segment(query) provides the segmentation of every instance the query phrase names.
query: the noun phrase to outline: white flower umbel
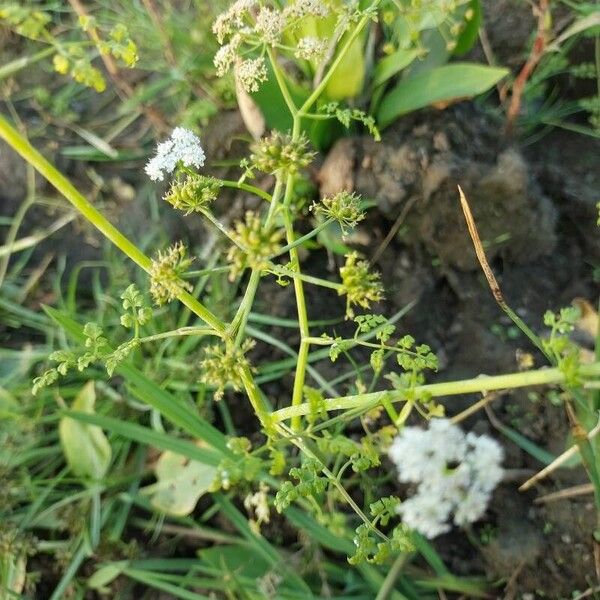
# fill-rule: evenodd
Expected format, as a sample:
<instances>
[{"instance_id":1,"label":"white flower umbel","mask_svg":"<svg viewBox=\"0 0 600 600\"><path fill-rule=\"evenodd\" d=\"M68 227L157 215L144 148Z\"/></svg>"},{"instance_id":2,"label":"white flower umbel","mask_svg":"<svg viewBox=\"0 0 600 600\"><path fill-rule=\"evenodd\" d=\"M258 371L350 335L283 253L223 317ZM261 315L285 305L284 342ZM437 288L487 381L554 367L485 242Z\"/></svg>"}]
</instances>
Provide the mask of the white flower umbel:
<instances>
[{"instance_id":1,"label":"white flower umbel","mask_svg":"<svg viewBox=\"0 0 600 600\"><path fill-rule=\"evenodd\" d=\"M240 61L236 64L235 71L236 77L240 84L247 93L252 93L258 91L259 87L259 84L267 80L267 71L265 62L263 57L258 57L260 58Z\"/></svg>"},{"instance_id":2,"label":"white flower umbel","mask_svg":"<svg viewBox=\"0 0 600 600\"><path fill-rule=\"evenodd\" d=\"M155 156L146 164L145 170L150 179L161 182L164 178L164 173L172 173L180 161L185 166L192 166L199 168L203 166L205 161L205 155L198 137L190 131L181 127L177 127L173 131L170 138L163 142L158 144Z\"/></svg>"},{"instance_id":3,"label":"white flower umbel","mask_svg":"<svg viewBox=\"0 0 600 600\"><path fill-rule=\"evenodd\" d=\"M296 57L307 60L318 60L322 59L327 49L327 42L318 38L309 36L300 39L295 50Z\"/></svg>"},{"instance_id":4,"label":"white flower umbel","mask_svg":"<svg viewBox=\"0 0 600 600\"><path fill-rule=\"evenodd\" d=\"M477 521L485 512L492 491L501 480L503 472L501 466L503 455L500 445L489 436L477 436L472 433L466 435L447 419L433 419L427 431L414 427L405 427L395 439L389 451L389 456L398 469L400 481L417 484L417 491L412 497L401 504L398 510L406 524L430 539L450 530L450 521L459 526Z\"/></svg>"},{"instance_id":5,"label":"white flower umbel","mask_svg":"<svg viewBox=\"0 0 600 600\"><path fill-rule=\"evenodd\" d=\"M282 12L265 7L262 7L258 13L255 23L255 31L263 42L273 46L278 42L286 25L286 17Z\"/></svg>"},{"instance_id":6,"label":"white flower umbel","mask_svg":"<svg viewBox=\"0 0 600 600\"><path fill-rule=\"evenodd\" d=\"M291 16L297 18L302 18L307 16L326 17L329 15L329 8L326 3L321 0L297 0L284 9Z\"/></svg>"}]
</instances>

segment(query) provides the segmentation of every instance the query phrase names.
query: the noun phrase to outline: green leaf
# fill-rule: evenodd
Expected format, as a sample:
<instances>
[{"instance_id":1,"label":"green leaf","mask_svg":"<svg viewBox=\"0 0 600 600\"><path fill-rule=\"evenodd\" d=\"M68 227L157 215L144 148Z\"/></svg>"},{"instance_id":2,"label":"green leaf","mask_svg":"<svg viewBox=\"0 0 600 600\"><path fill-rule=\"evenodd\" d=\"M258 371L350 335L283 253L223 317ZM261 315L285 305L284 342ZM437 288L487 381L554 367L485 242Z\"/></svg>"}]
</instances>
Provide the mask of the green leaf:
<instances>
[{"instance_id":1,"label":"green leaf","mask_svg":"<svg viewBox=\"0 0 600 600\"><path fill-rule=\"evenodd\" d=\"M497 423L496 426L503 434L523 450L543 464L548 465L554 461L557 457L540 447L523 435L515 430L501 423Z\"/></svg>"},{"instance_id":2,"label":"green leaf","mask_svg":"<svg viewBox=\"0 0 600 600\"><path fill-rule=\"evenodd\" d=\"M59 435L61 444L67 463L72 471L79 477L96 480L101 479L106 473L110 464L112 454L111 447L102 430L96 425L86 424L68 417L62 417L59 424ZM94 414L95 397L94 382L90 380L80 391L73 404L73 409L83 413Z\"/></svg>"},{"instance_id":3,"label":"green leaf","mask_svg":"<svg viewBox=\"0 0 600 600\"><path fill-rule=\"evenodd\" d=\"M419 73L398 83L382 100L377 116L379 127L387 126L399 117L412 111L440 102L448 102L477 95L487 90L510 72L506 69L470 63L455 63L434 68L428 71Z\"/></svg>"},{"instance_id":4,"label":"green leaf","mask_svg":"<svg viewBox=\"0 0 600 600\"><path fill-rule=\"evenodd\" d=\"M468 52L473 46L477 40L482 20L482 9L480 0L471 0L466 10L472 10L472 16L459 36L456 42L456 45L453 51L453 55L460 56Z\"/></svg>"},{"instance_id":5,"label":"green leaf","mask_svg":"<svg viewBox=\"0 0 600 600\"><path fill-rule=\"evenodd\" d=\"M212 449L201 448L189 441L144 427L136 424L102 415L68 411L66 415L78 421L104 428L114 433L147 445L166 450L170 450L186 457L209 465L216 466L221 462L223 455Z\"/></svg>"},{"instance_id":6,"label":"green leaf","mask_svg":"<svg viewBox=\"0 0 600 600\"><path fill-rule=\"evenodd\" d=\"M288 520L298 529L310 534L310 537L326 548L333 551L350 555L354 550L354 546L350 539L342 537L333 533L328 529L319 523L309 514L293 506L289 506L283 513Z\"/></svg>"},{"instance_id":7,"label":"green leaf","mask_svg":"<svg viewBox=\"0 0 600 600\"><path fill-rule=\"evenodd\" d=\"M259 90L251 95L252 99L256 102L264 117L268 128L282 131L286 131L292 128L293 120L275 76L270 63L267 66L267 75L268 79L260 85ZM299 107L308 97L309 91L299 86L292 81L285 74L283 75L293 100Z\"/></svg>"},{"instance_id":8,"label":"green leaf","mask_svg":"<svg viewBox=\"0 0 600 600\"><path fill-rule=\"evenodd\" d=\"M420 54L420 50L416 49L404 49L400 48L391 54L381 59L375 67L373 77L373 87L377 87L384 83L397 74L413 62Z\"/></svg>"},{"instance_id":9,"label":"green leaf","mask_svg":"<svg viewBox=\"0 0 600 600\"><path fill-rule=\"evenodd\" d=\"M121 562L111 563L101 566L87 581L87 586L93 589L100 590L104 589L107 586L117 577L122 574L127 565L127 561L119 561Z\"/></svg>"},{"instance_id":10,"label":"green leaf","mask_svg":"<svg viewBox=\"0 0 600 600\"><path fill-rule=\"evenodd\" d=\"M343 100L356 97L362 91L366 71L365 58L365 54L363 48L363 36L359 35L352 43L331 77L325 87L324 96L329 100ZM346 40L346 35L339 41L338 48L342 48Z\"/></svg>"},{"instance_id":11,"label":"green leaf","mask_svg":"<svg viewBox=\"0 0 600 600\"><path fill-rule=\"evenodd\" d=\"M141 493L151 493L151 504L158 510L167 514L181 517L189 515L194 509L199 498L209 490L217 472L216 467L197 461L188 459L184 456L166 450L158 460L155 469L157 483L143 489Z\"/></svg>"}]
</instances>

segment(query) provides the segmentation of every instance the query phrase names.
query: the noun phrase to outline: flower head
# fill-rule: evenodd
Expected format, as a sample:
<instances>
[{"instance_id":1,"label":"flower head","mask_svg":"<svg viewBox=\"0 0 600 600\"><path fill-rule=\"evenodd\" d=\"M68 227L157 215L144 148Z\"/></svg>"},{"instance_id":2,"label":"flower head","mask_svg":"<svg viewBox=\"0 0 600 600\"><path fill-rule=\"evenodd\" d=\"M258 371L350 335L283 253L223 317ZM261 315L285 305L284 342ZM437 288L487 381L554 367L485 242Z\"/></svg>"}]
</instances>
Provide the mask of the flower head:
<instances>
[{"instance_id":1,"label":"flower head","mask_svg":"<svg viewBox=\"0 0 600 600\"><path fill-rule=\"evenodd\" d=\"M192 166L199 168L203 166L205 161L205 155L198 137L190 131L182 127L178 127L173 130L170 138L163 142L158 144L155 156L146 163L145 171L152 180L161 182L164 178L164 173L172 173L180 162L185 166Z\"/></svg>"},{"instance_id":2,"label":"flower head","mask_svg":"<svg viewBox=\"0 0 600 600\"><path fill-rule=\"evenodd\" d=\"M259 140L252 146L251 160L253 165L262 172L274 174L278 172L287 175L296 173L309 165L316 154L309 150L307 138L303 135L295 141L290 134L273 131L270 135Z\"/></svg>"},{"instance_id":3,"label":"flower head","mask_svg":"<svg viewBox=\"0 0 600 600\"><path fill-rule=\"evenodd\" d=\"M395 439L389 451L389 456L398 469L400 481L417 484L417 492L399 506L398 511L408 526L431 538L446 532L451 528L450 521L459 526L476 521L484 514L492 491L501 480L503 471L500 465L503 456L502 449L496 441L486 436L477 436L472 433L466 435L447 419L433 419L428 430L406 426Z\"/></svg>"},{"instance_id":4,"label":"flower head","mask_svg":"<svg viewBox=\"0 0 600 600\"><path fill-rule=\"evenodd\" d=\"M174 180L169 191L165 194L164 199L175 208L184 211L186 215L195 212L202 212L207 210L212 202L216 199L222 186L221 182L215 178L196 174L191 174L182 180L178 178Z\"/></svg>"},{"instance_id":5,"label":"flower head","mask_svg":"<svg viewBox=\"0 0 600 600\"><path fill-rule=\"evenodd\" d=\"M327 41L314 37L308 36L302 38L299 40L295 50L295 56L300 59L320 61L324 56L327 49Z\"/></svg>"},{"instance_id":6,"label":"flower head","mask_svg":"<svg viewBox=\"0 0 600 600\"><path fill-rule=\"evenodd\" d=\"M221 46L215 55L213 60L216 70L217 76L222 77L228 72L235 63L239 47L242 41L240 34L236 34L231 37L229 42Z\"/></svg>"},{"instance_id":7,"label":"flower head","mask_svg":"<svg viewBox=\"0 0 600 600\"><path fill-rule=\"evenodd\" d=\"M153 260L149 271L151 283L150 288L151 295L156 304L160 306L175 299L181 291L191 291L192 287L190 283L183 280L181 277L191 264L193 259L187 257L187 249L180 241L164 251L158 251L156 258Z\"/></svg>"},{"instance_id":8,"label":"flower head","mask_svg":"<svg viewBox=\"0 0 600 600\"><path fill-rule=\"evenodd\" d=\"M346 191L342 191L332 196L327 196L316 202L311 205L310 210L327 218L333 219L337 221L342 229L342 233L346 235L348 230L354 227L365 218L364 212L361 207L361 198L357 194Z\"/></svg>"},{"instance_id":9,"label":"flower head","mask_svg":"<svg viewBox=\"0 0 600 600\"><path fill-rule=\"evenodd\" d=\"M235 70L235 74L238 81L244 90L248 93L257 92L261 83L267 80L267 70L264 58L260 57L255 59L251 59L241 60L236 63Z\"/></svg>"},{"instance_id":10,"label":"flower head","mask_svg":"<svg viewBox=\"0 0 600 600\"><path fill-rule=\"evenodd\" d=\"M213 387L215 400L221 400L228 385L238 392L243 386L244 371L252 369L246 354L254 345L253 340L245 340L239 348L231 343L209 345L205 348L203 357L200 363L201 374L200 382Z\"/></svg>"},{"instance_id":11,"label":"flower head","mask_svg":"<svg viewBox=\"0 0 600 600\"><path fill-rule=\"evenodd\" d=\"M369 265L365 260L360 260L357 252L352 252L346 255L345 265L340 268L340 274L342 281L342 286L338 291L338 295L346 295L346 317L351 319L354 315L353 306L357 305L368 310L372 302L378 302L383 299L383 287L378 273L369 273Z\"/></svg>"},{"instance_id":12,"label":"flower head","mask_svg":"<svg viewBox=\"0 0 600 600\"><path fill-rule=\"evenodd\" d=\"M266 43L273 46L278 42L286 25L286 16L282 12L271 9L267 7L262 7L258 13L255 24L255 31L262 40Z\"/></svg>"},{"instance_id":13,"label":"flower head","mask_svg":"<svg viewBox=\"0 0 600 600\"><path fill-rule=\"evenodd\" d=\"M244 27L250 11L258 4L256 0L236 0L227 11L219 15L213 24L213 32L217 38L218 42L222 44L225 38L233 33L237 29Z\"/></svg>"},{"instance_id":14,"label":"flower head","mask_svg":"<svg viewBox=\"0 0 600 600\"><path fill-rule=\"evenodd\" d=\"M263 226L258 214L247 210L244 221L237 221L229 235L237 245L231 246L227 255L227 259L230 264L230 279L232 280L246 268L265 269L269 266L268 259L272 256L277 254L281 248L281 241L284 235L282 230Z\"/></svg>"},{"instance_id":15,"label":"flower head","mask_svg":"<svg viewBox=\"0 0 600 600\"><path fill-rule=\"evenodd\" d=\"M331 13L327 3L322 0L297 0L284 10L291 16L299 19L307 16L322 17L327 17Z\"/></svg>"}]
</instances>

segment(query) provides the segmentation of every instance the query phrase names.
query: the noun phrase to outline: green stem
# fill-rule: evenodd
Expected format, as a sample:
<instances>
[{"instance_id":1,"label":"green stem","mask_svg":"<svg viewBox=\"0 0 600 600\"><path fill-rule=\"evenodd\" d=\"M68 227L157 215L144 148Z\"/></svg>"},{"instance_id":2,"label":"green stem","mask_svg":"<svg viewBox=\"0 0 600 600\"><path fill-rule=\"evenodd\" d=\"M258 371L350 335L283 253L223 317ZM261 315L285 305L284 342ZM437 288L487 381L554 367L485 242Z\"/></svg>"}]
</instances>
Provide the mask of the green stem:
<instances>
[{"instance_id":1,"label":"green stem","mask_svg":"<svg viewBox=\"0 0 600 600\"><path fill-rule=\"evenodd\" d=\"M253 268L243 297L237 312L230 326L230 331L236 334L235 340L235 344L238 348L244 338L244 334L249 314L251 311L260 280L261 274L261 269ZM268 212L264 224L264 228L267 229L271 227L282 193L283 185L280 177L277 177L276 182Z\"/></svg>"},{"instance_id":2,"label":"green stem","mask_svg":"<svg viewBox=\"0 0 600 600\"><path fill-rule=\"evenodd\" d=\"M542 385L563 384L566 378L559 368L549 368L532 371L492 376L481 376L470 379L417 386L411 389L411 394L418 398L419 396L437 397L524 387ZM359 408L369 409L382 403L384 397L395 403L405 400L406 394L401 391L385 391L326 399L324 406L326 411L341 410ZM308 414L311 409L307 403L295 406L287 407L274 412L272 416L276 422ZM590 364L581 366L579 370L580 378L594 378L600 376L600 361Z\"/></svg>"},{"instance_id":3,"label":"green stem","mask_svg":"<svg viewBox=\"0 0 600 600\"><path fill-rule=\"evenodd\" d=\"M304 282L311 283L315 285L332 289L338 291L343 289L343 285L339 283L330 281L320 278L296 272L281 266L274 267L274 274L279 275L283 275L294 279L298 279ZM330 340L323 340L319 338L310 338L311 343L318 339L321 345L329 345L334 342Z\"/></svg>"},{"instance_id":4,"label":"green stem","mask_svg":"<svg viewBox=\"0 0 600 600\"><path fill-rule=\"evenodd\" d=\"M298 116L304 116L320 96L323 92L339 65L354 42L372 16L368 14L362 17L342 47L321 81L317 87L313 91L307 100L303 104L298 111ZM373 5L373 7L380 3L378 0Z\"/></svg>"},{"instance_id":5,"label":"green stem","mask_svg":"<svg viewBox=\"0 0 600 600\"><path fill-rule=\"evenodd\" d=\"M375 599L376 600L387 600L394 589L395 583L410 555L406 553L398 555L392 566L388 572L384 581Z\"/></svg>"},{"instance_id":6,"label":"green stem","mask_svg":"<svg viewBox=\"0 0 600 600\"><path fill-rule=\"evenodd\" d=\"M68 179L52 165L17 131L11 126L4 116L0 115L0 137L4 140L45 178L91 223L110 241L139 266L147 272L151 269L151 260L101 214L93 206L71 183ZM226 325L193 296L183 290L178 290L177 297L183 304L214 329L216 333L222 337L226 337ZM242 376L247 394L257 416L263 425L269 422L269 409L249 370L245 369Z\"/></svg>"},{"instance_id":7,"label":"green stem","mask_svg":"<svg viewBox=\"0 0 600 600\"><path fill-rule=\"evenodd\" d=\"M149 273L152 264L151 260L101 214L95 208L70 182L67 178L50 163L14 128L9 123L4 116L0 114L0 137L3 139L44 177L93 225L109 240L140 267ZM183 290L179 290L177 296L179 300L209 325L219 334L225 334L225 324L195 298Z\"/></svg>"},{"instance_id":8,"label":"green stem","mask_svg":"<svg viewBox=\"0 0 600 600\"><path fill-rule=\"evenodd\" d=\"M298 110L292 97L282 72L278 64L274 53L272 49L268 48L267 52L278 84L283 96L289 111L294 119L295 121Z\"/></svg>"},{"instance_id":9,"label":"green stem","mask_svg":"<svg viewBox=\"0 0 600 600\"><path fill-rule=\"evenodd\" d=\"M226 228L210 211L206 210L207 211L202 211L202 215L221 233L230 241L245 253L248 250L242 246L239 242L232 237L230 233Z\"/></svg>"},{"instance_id":10,"label":"green stem","mask_svg":"<svg viewBox=\"0 0 600 600\"><path fill-rule=\"evenodd\" d=\"M6 238L5 245L6 253L4 256L0 249L1 260L0 261L0 286L1 288L9 265L11 254L17 250L17 246L15 242L17 234L25 215L29 209L34 203L36 198L35 177L35 170L28 164L27 173L27 194L16 213L14 217Z\"/></svg>"},{"instance_id":11,"label":"green stem","mask_svg":"<svg viewBox=\"0 0 600 600\"><path fill-rule=\"evenodd\" d=\"M272 200L272 196L267 192L261 189L251 185L244 183L235 181L227 180L219 180L219 181L223 187L237 189L251 193L269 202L273 201Z\"/></svg>"},{"instance_id":12,"label":"green stem","mask_svg":"<svg viewBox=\"0 0 600 600\"><path fill-rule=\"evenodd\" d=\"M275 426L282 437L286 438L300 450L304 456L314 459L320 463L321 471L330 482L337 490L340 495L355 512L363 522L371 528L378 536L387 542L387 537L373 525L369 519L336 477L326 465L326 460L320 454L317 448L310 441L306 441L299 436L296 436L291 429L280 423Z\"/></svg>"},{"instance_id":13,"label":"green stem","mask_svg":"<svg viewBox=\"0 0 600 600\"><path fill-rule=\"evenodd\" d=\"M177 329L158 334L139 338L139 343L147 343L173 337L190 336L194 335L203 336L216 335L215 329L203 327L183 327Z\"/></svg>"},{"instance_id":14,"label":"green stem","mask_svg":"<svg viewBox=\"0 0 600 600\"><path fill-rule=\"evenodd\" d=\"M236 348L240 346L245 336L245 329L247 322L249 313L251 312L255 297L261 277L261 271L258 269L252 269L245 292L237 312L232 322L231 327L232 332L236 332L235 343Z\"/></svg>"},{"instance_id":15,"label":"green stem","mask_svg":"<svg viewBox=\"0 0 600 600\"><path fill-rule=\"evenodd\" d=\"M292 407L298 406L302 403L303 393L308 356L311 344L305 341L310 335L303 283L300 277L294 277L293 282L295 293L299 326L301 338L294 380L292 396ZM289 253L290 257L291 269L295 274L301 275L300 264L297 249L294 245L295 235L290 209L290 204L292 199L294 182L294 177L291 173L287 178L284 202L284 220L287 242L290 247ZM292 416L291 427L293 431L298 431L301 423L299 416ZM299 119L295 116L293 135L295 140L299 135Z\"/></svg>"},{"instance_id":16,"label":"green stem","mask_svg":"<svg viewBox=\"0 0 600 600\"><path fill-rule=\"evenodd\" d=\"M21 70L48 56L56 51L54 47L49 47L31 56L26 56L18 58L0 67L0 80L12 75Z\"/></svg>"},{"instance_id":17,"label":"green stem","mask_svg":"<svg viewBox=\"0 0 600 600\"><path fill-rule=\"evenodd\" d=\"M271 257L271 259L276 258L286 253L288 253L291 249L299 246L311 239L332 223L334 222L334 219L330 218L320 224L314 229L310 232L301 237L296 239L293 243L285 246L279 251Z\"/></svg>"}]
</instances>

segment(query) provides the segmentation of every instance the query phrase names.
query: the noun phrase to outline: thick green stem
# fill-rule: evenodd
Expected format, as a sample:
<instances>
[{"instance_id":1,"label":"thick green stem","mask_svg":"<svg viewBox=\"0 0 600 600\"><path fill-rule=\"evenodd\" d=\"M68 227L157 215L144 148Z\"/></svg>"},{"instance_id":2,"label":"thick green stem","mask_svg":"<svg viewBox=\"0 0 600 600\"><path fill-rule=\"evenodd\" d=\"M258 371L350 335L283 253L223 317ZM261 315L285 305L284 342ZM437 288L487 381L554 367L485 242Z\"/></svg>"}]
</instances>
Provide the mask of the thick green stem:
<instances>
[{"instance_id":1,"label":"thick green stem","mask_svg":"<svg viewBox=\"0 0 600 600\"><path fill-rule=\"evenodd\" d=\"M0 137L4 140L43 176L93 225L109 240L140 267L148 272L151 266L151 260L101 214L93 206L70 182L70 181L51 164L17 131L10 125L6 118L0 115ZM184 290L180 290L177 294L177 298L187 307L210 326L222 337L226 337L226 326L222 321L195 298ZM260 391L256 385L249 370L245 370L242 377L247 394L257 416L263 425L269 422L269 410Z\"/></svg>"},{"instance_id":2,"label":"thick green stem","mask_svg":"<svg viewBox=\"0 0 600 600\"><path fill-rule=\"evenodd\" d=\"M415 396L438 397L524 387L539 385L563 384L565 380L565 374L558 368L550 368L531 371L493 376L481 376L471 379L447 382L417 386L411 389L411 394ZM405 401L407 395L400 391L390 390L343 397L327 399L324 404L324 410L329 411L363 408L367 410L382 403L385 398L393 403ZM272 416L275 421L281 421L308 414L312 408L308 403L295 406L287 407L274 412ZM582 365L579 370L579 375L584 379L600 377L600 361L587 365Z\"/></svg>"},{"instance_id":3,"label":"thick green stem","mask_svg":"<svg viewBox=\"0 0 600 600\"><path fill-rule=\"evenodd\" d=\"M267 192L261 189L251 185L245 183L227 180L220 180L221 186L229 188L237 189L251 193L269 202L273 201L272 200L272 196Z\"/></svg>"},{"instance_id":4,"label":"thick green stem","mask_svg":"<svg viewBox=\"0 0 600 600\"><path fill-rule=\"evenodd\" d=\"M145 271L149 272L152 263L150 259L116 228L72 185L70 181L51 164L15 129L11 126L4 116L0 115L0 136L19 154L43 176L93 225L108 239ZM177 293L177 298L220 334L225 333L225 324L195 298L183 290Z\"/></svg>"},{"instance_id":5,"label":"thick green stem","mask_svg":"<svg viewBox=\"0 0 600 600\"><path fill-rule=\"evenodd\" d=\"M295 292L298 318L301 340L295 374L292 397L292 407L299 406L302 402L307 362L310 346L306 340L310 335L303 283L299 277L294 277L293 282ZM287 179L284 203L284 220L287 242L290 247L289 255L290 255L291 270L300 274L300 264L297 249L294 245L295 236L290 209L290 204L293 196L294 176L290 174ZM294 416L291 421L292 430L297 431L300 426L300 416ZM299 120L295 117L293 136L297 139L299 128Z\"/></svg>"},{"instance_id":6,"label":"thick green stem","mask_svg":"<svg viewBox=\"0 0 600 600\"><path fill-rule=\"evenodd\" d=\"M269 47L267 51L272 68L279 87L288 108L288 109L295 120L298 110L292 97L286 82L285 77L280 68L277 62L277 59L272 49Z\"/></svg>"},{"instance_id":7,"label":"thick green stem","mask_svg":"<svg viewBox=\"0 0 600 600\"><path fill-rule=\"evenodd\" d=\"M284 247L278 252L271 257L271 259L276 258L284 254L289 252L292 248L297 247L316 236L324 229L330 225L335 220L330 218L325 221L321 223L314 229L308 233L301 237L297 238L293 244L289 244Z\"/></svg>"}]
</instances>

